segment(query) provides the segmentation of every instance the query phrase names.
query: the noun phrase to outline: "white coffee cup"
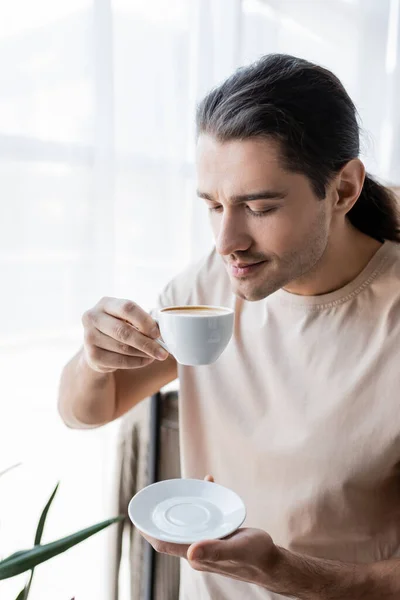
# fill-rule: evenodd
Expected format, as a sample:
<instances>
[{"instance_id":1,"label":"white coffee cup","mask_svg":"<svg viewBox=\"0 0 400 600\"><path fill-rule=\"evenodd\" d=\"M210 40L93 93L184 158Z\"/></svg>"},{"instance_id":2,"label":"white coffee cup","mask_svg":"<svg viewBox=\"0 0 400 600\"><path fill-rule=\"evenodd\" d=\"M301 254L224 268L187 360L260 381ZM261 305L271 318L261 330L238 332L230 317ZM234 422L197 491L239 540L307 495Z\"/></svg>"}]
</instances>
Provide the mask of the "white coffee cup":
<instances>
[{"instance_id":1,"label":"white coffee cup","mask_svg":"<svg viewBox=\"0 0 400 600\"><path fill-rule=\"evenodd\" d=\"M187 306L171 306L158 310L156 318L159 326L162 339L157 340L166 350L174 356L178 363L191 366L211 364L217 360L226 347L232 336L234 320L234 311L230 308L215 306L189 305Z\"/></svg>"}]
</instances>

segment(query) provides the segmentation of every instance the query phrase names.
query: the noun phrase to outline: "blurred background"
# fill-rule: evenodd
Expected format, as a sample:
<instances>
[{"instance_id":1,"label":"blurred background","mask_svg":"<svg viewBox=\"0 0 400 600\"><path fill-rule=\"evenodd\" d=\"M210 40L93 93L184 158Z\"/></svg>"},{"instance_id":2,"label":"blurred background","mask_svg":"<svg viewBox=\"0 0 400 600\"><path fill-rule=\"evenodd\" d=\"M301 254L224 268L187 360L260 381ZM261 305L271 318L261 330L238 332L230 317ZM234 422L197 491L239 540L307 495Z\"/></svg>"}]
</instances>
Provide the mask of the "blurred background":
<instances>
[{"instance_id":1,"label":"blurred background","mask_svg":"<svg viewBox=\"0 0 400 600\"><path fill-rule=\"evenodd\" d=\"M391 185L400 185L400 0L34 0L0 0L0 307L0 471L16 462L23 464L0 479L0 558L32 545L37 519L57 480L62 484L49 518L43 541L50 541L113 515L109 503L117 423L96 431L78 432L65 428L56 411L58 381L62 367L82 343L81 314L105 295L130 298L150 310L164 284L191 261L201 256L212 244L205 209L195 197L194 146L194 115L196 104L206 91L238 67L271 52L286 52L323 64L340 77L359 109L363 131L363 158L369 171ZM107 599L107 531L102 533L37 569L30 600ZM26 578L20 577L0 582L1 600L15 599Z\"/></svg>"}]
</instances>

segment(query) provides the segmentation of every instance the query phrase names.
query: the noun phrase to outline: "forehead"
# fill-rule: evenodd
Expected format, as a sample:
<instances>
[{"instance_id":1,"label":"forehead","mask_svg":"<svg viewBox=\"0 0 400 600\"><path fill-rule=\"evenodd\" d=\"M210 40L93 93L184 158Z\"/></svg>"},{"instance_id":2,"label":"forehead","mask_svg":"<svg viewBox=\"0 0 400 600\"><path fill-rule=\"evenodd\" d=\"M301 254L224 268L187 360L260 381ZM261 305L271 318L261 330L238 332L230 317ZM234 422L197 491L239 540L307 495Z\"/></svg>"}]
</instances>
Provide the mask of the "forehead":
<instances>
[{"instance_id":1,"label":"forehead","mask_svg":"<svg viewBox=\"0 0 400 600\"><path fill-rule=\"evenodd\" d=\"M289 172L283 169L279 151L279 146L276 141L259 138L222 142L209 135L203 134L198 138L196 155L198 183L200 189L214 189L225 185L234 187L238 194L241 188L244 191L250 187L254 188L267 185L272 187L283 184L287 179Z\"/></svg>"}]
</instances>

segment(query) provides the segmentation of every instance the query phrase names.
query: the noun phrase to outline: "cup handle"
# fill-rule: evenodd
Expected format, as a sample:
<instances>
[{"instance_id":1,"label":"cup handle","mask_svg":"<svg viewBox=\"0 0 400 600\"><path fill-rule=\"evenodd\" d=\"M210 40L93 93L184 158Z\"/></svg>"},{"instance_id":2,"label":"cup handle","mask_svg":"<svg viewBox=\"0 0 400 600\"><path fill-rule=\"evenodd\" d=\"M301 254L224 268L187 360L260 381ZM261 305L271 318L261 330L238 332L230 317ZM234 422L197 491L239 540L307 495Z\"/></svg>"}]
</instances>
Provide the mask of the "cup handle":
<instances>
[{"instance_id":1,"label":"cup handle","mask_svg":"<svg viewBox=\"0 0 400 600\"><path fill-rule=\"evenodd\" d=\"M172 354L171 353L165 342L163 341L161 337L159 338L157 338L153 341L155 341L165 350L170 354ZM155 316L156 310L154 309L150 311L150 315L151 315L153 319L157 324L159 327L159 319Z\"/></svg>"},{"instance_id":2,"label":"cup handle","mask_svg":"<svg viewBox=\"0 0 400 600\"><path fill-rule=\"evenodd\" d=\"M166 344L162 339L161 336L160 338L156 338L155 341L164 349L170 354L172 354L171 353ZM156 322L158 326L159 324L159 323L158 319L153 317L153 318Z\"/></svg>"}]
</instances>

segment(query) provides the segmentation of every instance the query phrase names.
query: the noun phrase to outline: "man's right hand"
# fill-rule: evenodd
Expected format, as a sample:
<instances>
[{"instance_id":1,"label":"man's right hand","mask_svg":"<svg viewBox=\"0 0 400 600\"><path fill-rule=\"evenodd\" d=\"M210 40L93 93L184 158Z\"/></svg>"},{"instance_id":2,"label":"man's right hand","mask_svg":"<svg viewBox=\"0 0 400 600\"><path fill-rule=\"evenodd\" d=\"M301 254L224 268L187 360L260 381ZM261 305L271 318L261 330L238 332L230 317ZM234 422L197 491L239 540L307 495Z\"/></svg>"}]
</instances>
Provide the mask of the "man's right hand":
<instances>
[{"instance_id":1,"label":"man's right hand","mask_svg":"<svg viewBox=\"0 0 400 600\"><path fill-rule=\"evenodd\" d=\"M169 354L154 340L160 335L157 323L152 317L136 304L129 300L105 297L100 300L94 307L84 313L82 320L84 328L84 356L88 364L93 370L103 373L107 373L122 369L134 369L149 365L155 360L165 360Z\"/></svg>"}]
</instances>

